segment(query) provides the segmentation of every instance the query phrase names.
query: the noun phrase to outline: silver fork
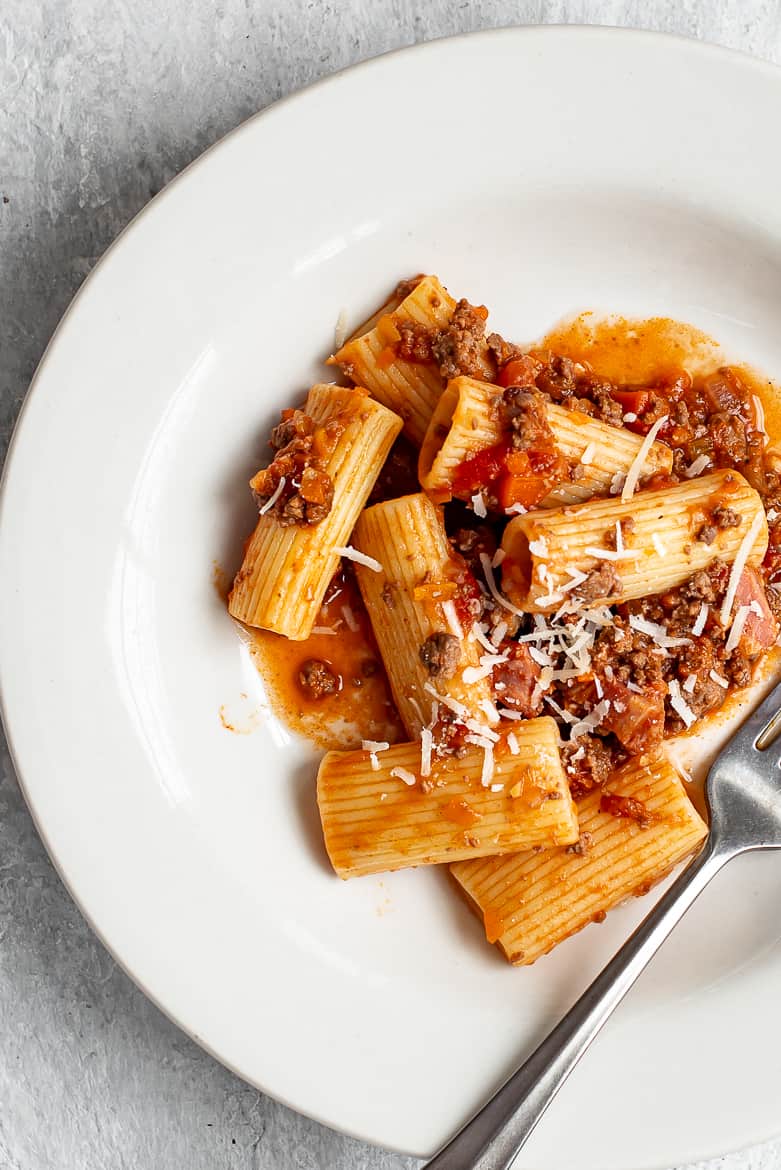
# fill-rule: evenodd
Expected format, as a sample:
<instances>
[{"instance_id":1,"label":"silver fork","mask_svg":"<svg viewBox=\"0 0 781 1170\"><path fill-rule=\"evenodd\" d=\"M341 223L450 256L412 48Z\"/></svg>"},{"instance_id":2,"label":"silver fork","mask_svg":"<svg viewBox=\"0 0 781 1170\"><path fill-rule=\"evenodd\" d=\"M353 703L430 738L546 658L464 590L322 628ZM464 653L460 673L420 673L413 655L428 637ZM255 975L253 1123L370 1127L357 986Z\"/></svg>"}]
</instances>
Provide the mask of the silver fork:
<instances>
[{"instance_id":1,"label":"silver fork","mask_svg":"<svg viewBox=\"0 0 781 1170\"><path fill-rule=\"evenodd\" d=\"M781 687L779 683L749 717L713 763L707 778L706 793L711 815L711 830L702 848L601 973L533 1053L496 1094L423 1170L508 1170L545 1111L590 1044L672 930L715 874L731 859L747 851L781 848L781 725Z\"/></svg>"}]
</instances>

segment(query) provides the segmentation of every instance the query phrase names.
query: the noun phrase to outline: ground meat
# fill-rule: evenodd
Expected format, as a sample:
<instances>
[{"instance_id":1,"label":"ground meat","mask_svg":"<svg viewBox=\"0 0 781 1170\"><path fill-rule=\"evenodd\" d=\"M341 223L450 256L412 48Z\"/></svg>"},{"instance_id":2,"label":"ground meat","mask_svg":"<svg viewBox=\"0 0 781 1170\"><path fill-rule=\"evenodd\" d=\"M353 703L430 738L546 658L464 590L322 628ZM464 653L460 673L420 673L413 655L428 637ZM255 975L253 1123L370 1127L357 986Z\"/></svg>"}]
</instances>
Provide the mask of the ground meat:
<instances>
[{"instance_id":1,"label":"ground meat","mask_svg":"<svg viewBox=\"0 0 781 1170\"><path fill-rule=\"evenodd\" d=\"M466 754L468 747L463 740L468 731L455 714L440 704L439 714L437 722L432 730L433 750L437 756L452 756L460 758Z\"/></svg>"},{"instance_id":2,"label":"ground meat","mask_svg":"<svg viewBox=\"0 0 781 1170\"><path fill-rule=\"evenodd\" d=\"M603 564L592 570L582 582L572 590L573 596L584 601L590 602L621 594L622 590L622 585L620 577L612 563L604 562Z\"/></svg>"},{"instance_id":3,"label":"ground meat","mask_svg":"<svg viewBox=\"0 0 781 1170\"><path fill-rule=\"evenodd\" d=\"M546 401L543 395L537 391L514 386L505 390L502 399L503 430L508 430L512 447L517 450L552 450L555 446L553 433L548 421L545 407Z\"/></svg>"},{"instance_id":4,"label":"ground meat","mask_svg":"<svg viewBox=\"0 0 781 1170\"><path fill-rule=\"evenodd\" d=\"M529 367L533 372L529 382L533 384L533 374L539 370L541 363L530 356L518 345L508 342L497 333L492 333L487 338L487 347L495 359L496 363L500 368L512 360L522 360L528 363Z\"/></svg>"},{"instance_id":5,"label":"ground meat","mask_svg":"<svg viewBox=\"0 0 781 1170\"><path fill-rule=\"evenodd\" d=\"M419 654L422 662L431 677L446 680L452 678L455 673L461 659L461 648L459 640L454 634L438 631L428 637L420 648Z\"/></svg>"},{"instance_id":6,"label":"ground meat","mask_svg":"<svg viewBox=\"0 0 781 1170\"><path fill-rule=\"evenodd\" d=\"M341 681L326 662L316 659L308 659L300 666L298 674L298 682L308 699L317 700L336 693L341 689Z\"/></svg>"},{"instance_id":7,"label":"ground meat","mask_svg":"<svg viewBox=\"0 0 781 1170\"><path fill-rule=\"evenodd\" d=\"M272 429L270 439L271 448L278 451L296 439L301 439L311 435L314 429L314 423L311 417L303 411L295 409L282 412L282 421Z\"/></svg>"},{"instance_id":8,"label":"ground meat","mask_svg":"<svg viewBox=\"0 0 781 1170\"><path fill-rule=\"evenodd\" d=\"M627 544L627 537L635 530L635 520L631 517L627 517L619 521L622 539L625 545ZM614 525L605 532L603 539L603 543L606 548L615 550L617 546L617 531Z\"/></svg>"},{"instance_id":9,"label":"ground meat","mask_svg":"<svg viewBox=\"0 0 781 1170\"><path fill-rule=\"evenodd\" d=\"M596 640L592 654L592 670L607 682L614 681L624 684L631 683L642 688L657 684L661 679L660 656L654 653L655 645L648 636L632 628L624 618L616 617L612 625L601 631Z\"/></svg>"},{"instance_id":10,"label":"ground meat","mask_svg":"<svg viewBox=\"0 0 781 1170\"><path fill-rule=\"evenodd\" d=\"M522 713L525 718L531 718L540 713L543 706L542 694L534 695L535 687L539 676L540 668L533 660L526 644L513 642L504 650L508 655L508 660L495 666L493 672L493 682L497 701L510 709Z\"/></svg>"},{"instance_id":11,"label":"ground meat","mask_svg":"<svg viewBox=\"0 0 781 1170\"><path fill-rule=\"evenodd\" d=\"M615 766L612 750L599 738L587 735L562 744L562 759L573 796L578 799L595 788L600 787L608 780Z\"/></svg>"},{"instance_id":12,"label":"ground meat","mask_svg":"<svg viewBox=\"0 0 781 1170\"><path fill-rule=\"evenodd\" d=\"M584 830L580 835L578 841L564 848L566 853L584 857L588 855L593 839L592 834Z\"/></svg>"},{"instance_id":13,"label":"ground meat","mask_svg":"<svg viewBox=\"0 0 781 1170\"><path fill-rule=\"evenodd\" d=\"M448 379L461 375L484 378L486 374L485 322L488 314L484 307L474 307L462 298L457 304L450 322L446 328L438 332L432 340L431 349L434 360L438 363L442 377Z\"/></svg>"},{"instance_id":14,"label":"ground meat","mask_svg":"<svg viewBox=\"0 0 781 1170\"><path fill-rule=\"evenodd\" d=\"M399 302L405 299L416 288L423 278L423 274L419 274L411 278L407 278L399 281L394 291L393 298Z\"/></svg>"},{"instance_id":15,"label":"ground meat","mask_svg":"<svg viewBox=\"0 0 781 1170\"><path fill-rule=\"evenodd\" d=\"M497 546L497 539L494 530L487 525L477 525L473 527L461 527L456 529L451 538L451 542L456 551L463 557L473 574L482 574L482 567L480 559L481 554L493 559Z\"/></svg>"},{"instance_id":16,"label":"ground meat","mask_svg":"<svg viewBox=\"0 0 781 1170\"><path fill-rule=\"evenodd\" d=\"M623 408L620 404L612 395L613 386L609 382L595 381L589 387L589 396L594 402L597 409L597 417L610 426L623 427Z\"/></svg>"},{"instance_id":17,"label":"ground meat","mask_svg":"<svg viewBox=\"0 0 781 1170\"><path fill-rule=\"evenodd\" d=\"M281 421L272 431L270 442L276 452L271 464L257 473L249 483L258 507L266 512L268 502L274 497L273 514L280 525L311 525L321 522L330 512L333 500L333 482L325 469L327 460L344 428L344 422L334 415L320 426L302 410L284 410Z\"/></svg>"},{"instance_id":18,"label":"ground meat","mask_svg":"<svg viewBox=\"0 0 781 1170\"><path fill-rule=\"evenodd\" d=\"M398 358L411 362L428 362L432 360L432 343L434 335L428 325L409 319L404 320L396 320L395 324L400 336L395 348Z\"/></svg>"},{"instance_id":19,"label":"ground meat","mask_svg":"<svg viewBox=\"0 0 781 1170\"><path fill-rule=\"evenodd\" d=\"M714 524L719 528L723 528L738 527L741 522L740 516L731 508L718 504L711 510L711 514Z\"/></svg>"},{"instance_id":20,"label":"ground meat","mask_svg":"<svg viewBox=\"0 0 781 1170\"><path fill-rule=\"evenodd\" d=\"M632 797L626 797L611 793L603 793L600 803L600 812L607 813L613 816L634 820L640 828L647 828L658 818L648 810L643 802Z\"/></svg>"},{"instance_id":21,"label":"ground meat","mask_svg":"<svg viewBox=\"0 0 781 1170\"><path fill-rule=\"evenodd\" d=\"M716 538L718 529L713 525L709 524L705 524L701 526L696 535L696 540L710 546Z\"/></svg>"}]
</instances>

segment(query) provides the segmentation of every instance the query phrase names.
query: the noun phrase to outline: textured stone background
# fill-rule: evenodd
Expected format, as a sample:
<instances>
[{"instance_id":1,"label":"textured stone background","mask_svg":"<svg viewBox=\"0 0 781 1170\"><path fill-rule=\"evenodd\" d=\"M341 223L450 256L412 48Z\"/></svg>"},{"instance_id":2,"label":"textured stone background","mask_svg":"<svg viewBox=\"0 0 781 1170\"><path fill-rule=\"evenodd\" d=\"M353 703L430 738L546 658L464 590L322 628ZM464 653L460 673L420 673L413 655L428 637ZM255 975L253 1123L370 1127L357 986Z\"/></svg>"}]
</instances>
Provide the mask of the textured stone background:
<instances>
[{"instance_id":1,"label":"textured stone background","mask_svg":"<svg viewBox=\"0 0 781 1170\"><path fill-rule=\"evenodd\" d=\"M4 452L20 403L51 331L87 272L129 219L186 164L248 115L320 76L377 53L434 37L492 26L548 22L620 24L698 36L781 62L781 2L777 0L482 0L433 0L419 4L400 0L0 0L0 435ZM5 1170L311 1170L411 1170L419 1163L374 1150L332 1133L259 1095L212 1061L149 1004L94 938L53 872L21 799L10 762L3 752L0 791L0 1169ZM708 1170L775 1170L781 1166L781 1142L713 1163Z\"/></svg>"}]
</instances>

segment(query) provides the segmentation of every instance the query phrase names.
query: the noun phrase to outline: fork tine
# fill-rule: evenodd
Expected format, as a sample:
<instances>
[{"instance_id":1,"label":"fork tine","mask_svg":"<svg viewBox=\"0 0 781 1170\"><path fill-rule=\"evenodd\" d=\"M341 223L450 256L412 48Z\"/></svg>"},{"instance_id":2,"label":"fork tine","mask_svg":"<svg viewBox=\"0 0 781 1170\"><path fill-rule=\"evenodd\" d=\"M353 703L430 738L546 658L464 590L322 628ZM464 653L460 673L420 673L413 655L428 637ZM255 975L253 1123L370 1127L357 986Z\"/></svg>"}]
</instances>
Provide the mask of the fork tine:
<instances>
[{"instance_id":1,"label":"fork tine","mask_svg":"<svg viewBox=\"0 0 781 1170\"><path fill-rule=\"evenodd\" d=\"M781 709L781 681L774 687L760 704L747 718L730 742L730 746L734 745L741 748L754 747L761 734L768 726Z\"/></svg>"}]
</instances>

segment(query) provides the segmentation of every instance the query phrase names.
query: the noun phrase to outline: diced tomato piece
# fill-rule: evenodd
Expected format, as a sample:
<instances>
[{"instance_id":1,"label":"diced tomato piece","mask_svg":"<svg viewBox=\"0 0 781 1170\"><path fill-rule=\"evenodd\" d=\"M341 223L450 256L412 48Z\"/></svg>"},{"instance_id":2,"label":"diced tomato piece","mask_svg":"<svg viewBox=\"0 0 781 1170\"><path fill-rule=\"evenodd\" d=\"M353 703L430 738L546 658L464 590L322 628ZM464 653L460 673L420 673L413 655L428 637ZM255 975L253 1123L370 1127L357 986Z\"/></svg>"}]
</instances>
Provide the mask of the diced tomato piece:
<instances>
[{"instance_id":1,"label":"diced tomato piece","mask_svg":"<svg viewBox=\"0 0 781 1170\"><path fill-rule=\"evenodd\" d=\"M640 416L648 407L650 399L650 395L648 391L643 389L632 390L628 389L620 390L614 388L611 392L612 397L620 404L625 413L633 413Z\"/></svg>"},{"instance_id":2,"label":"diced tomato piece","mask_svg":"<svg viewBox=\"0 0 781 1170\"><path fill-rule=\"evenodd\" d=\"M540 712L543 704L542 695L538 694L533 702L534 689L541 669L532 659L528 646L524 643L513 643L505 652L509 655L508 660L495 666L493 670L493 681L497 701L503 705L521 713L527 718L532 718Z\"/></svg>"},{"instance_id":3,"label":"diced tomato piece","mask_svg":"<svg viewBox=\"0 0 781 1170\"><path fill-rule=\"evenodd\" d=\"M509 360L501 369L498 376L498 382L502 387L533 386L535 382L535 376L540 367L540 363L529 355L524 355L523 357Z\"/></svg>"},{"instance_id":4,"label":"diced tomato piece","mask_svg":"<svg viewBox=\"0 0 781 1170\"><path fill-rule=\"evenodd\" d=\"M506 472L498 479L497 492L500 505L505 511L517 503L530 509L541 501L555 485L566 478L567 468L566 461L557 452L535 451L510 451L505 460Z\"/></svg>"},{"instance_id":5,"label":"diced tomato piece","mask_svg":"<svg viewBox=\"0 0 781 1170\"><path fill-rule=\"evenodd\" d=\"M494 446L485 448L463 462L456 470L453 481L453 494L458 497L464 497L490 485L495 482L504 469L508 446L504 441Z\"/></svg>"},{"instance_id":6,"label":"diced tomato piece","mask_svg":"<svg viewBox=\"0 0 781 1170\"><path fill-rule=\"evenodd\" d=\"M746 606L751 607L745 621L740 641L740 648L748 658L756 657L760 652L772 646L778 636L778 625L769 605L763 586L753 569L745 568L737 585L735 607Z\"/></svg>"},{"instance_id":7,"label":"diced tomato piece","mask_svg":"<svg viewBox=\"0 0 781 1170\"><path fill-rule=\"evenodd\" d=\"M604 679L602 683L605 698L610 700L611 708L600 726L600 731L612 731L630 754L637 755L659 747L663 739L665 711L665 684L661 682L647 687L640 693L634 692L617 680Z\"/></svg>"}]
</instances>

